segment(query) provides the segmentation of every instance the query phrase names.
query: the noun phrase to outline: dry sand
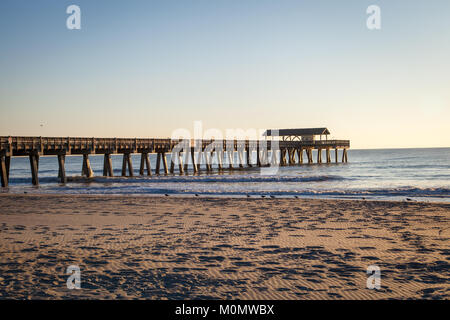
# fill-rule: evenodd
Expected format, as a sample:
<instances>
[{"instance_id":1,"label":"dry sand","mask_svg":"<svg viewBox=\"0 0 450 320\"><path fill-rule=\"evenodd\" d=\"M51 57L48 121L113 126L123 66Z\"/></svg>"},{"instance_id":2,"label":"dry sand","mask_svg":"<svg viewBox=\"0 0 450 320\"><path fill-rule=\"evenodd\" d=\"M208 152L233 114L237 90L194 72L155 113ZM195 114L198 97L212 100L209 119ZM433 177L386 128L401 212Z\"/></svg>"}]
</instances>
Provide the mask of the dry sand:
<instances>
[{"instance_id":1,"label":"dry sand","mask_svg":"<svg viewBox=\"0 0 450 320\"><path fill-rule=\"evenodd\" d=\"M276 199L239 199L108 196L32 195L1 194L0 202L0 298L36 299L69 298L221 299L348 299L427 298L448 299L450 295L449 284L450 204L324 200ZM69 290L66 286L66 268L70 265L79 265L81 269L81 290ZM370 264L381 267L381 290L366 289L366 269Z\"/></svg>"}]
</instances>

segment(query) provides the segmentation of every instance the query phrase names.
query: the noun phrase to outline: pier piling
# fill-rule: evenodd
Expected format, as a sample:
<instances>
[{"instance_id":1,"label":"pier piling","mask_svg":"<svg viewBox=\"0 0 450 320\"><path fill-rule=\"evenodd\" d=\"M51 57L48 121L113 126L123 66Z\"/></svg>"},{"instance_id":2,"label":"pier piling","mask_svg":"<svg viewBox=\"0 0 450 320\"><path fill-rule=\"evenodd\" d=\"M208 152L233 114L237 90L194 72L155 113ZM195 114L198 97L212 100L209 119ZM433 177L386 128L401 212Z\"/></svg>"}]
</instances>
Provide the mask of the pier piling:
<instances>
[{"instance_id":1,"label":"pier piling","mask_svg":"<svg viewBox=\"0 0 450 320\"><path fill-rule=\"evenodd\" d=\"M143 152L144 153L141 153L140 171L140 175L143 176L145 172L145 169L147 169L147 175L150 176L151 176L151 168L150 164L149 155L147 152Z\"/></svg>"},{"instance_id":2,"label":"pier piling","mask_svg":"<svg viewBox=\"0 0 450 320\"><path fill-rule=\"evenodd\" d=\"M157 175L159 175L160 171L161 154L160 152L159 152L158 151L157 156L156 164L155 173Z\"/></svg>"},{"instance_id":3,"label":"pier piling","mask_svg":"<svg viewBox=\"0 0 450 320\"><path fill-rule=\"evenodd\" d=\"M195 154L193 148L191 151L191 157L193 169L194 174L195 173L197 173L197 165L195 161Z\"/></svg>"},{"instance_id":4,"label":"pier piling","mask_svg":"<svg viewBox=\"0 0 450 320\"><path fill-rule=\"evenodd\" d=\"M189 153L190 153L187 148L183 155L184 157L183 164L184 162L184 171L187 175L188 171L188 167L189 157Z\"/></svg>"},{"instance_id":5,"label":"pier piling","mask_svg":"<svg viewBox=\"0 0 450 320\"><path fill-rule=\"evenodd\" d=\"M179 173L182 174L184 173L182 158L183 157L179 154L181 153L178 153L179 169Z\"/></svg>"},{"instance_id":6,"label":"pier piling","mask_svg":"<svg viewBox=\"0 0 450 320\"><path fill-rule=\"evenodd\" d=\"M260 149L258 145L256 152L256 165L259 167L261 167Z\"/></svg>"},{"instance_id":7,"label":"pier piling","mask_svg":"<svg viewBox=\"0 0 450 320\"><path fill-rule=\"evenodd\" d=\"M239 168L243 168L243 162L244 164L243 156L243 152L241 148L237 153L238 153Z\"/></svg>"},{"instance_id":8,"label":"pier piling","mask_svg":"<svg viewBox=\"0 0 450 320\"><path fill-rule=\"evenodd\" d=\"M220 171L223 170L223 150L220 149L217 154L218 160L218 168Z\"/></svg>"},{"instance_id":9,"label":"pier piling","mask_svg":"<svg viewBox=\"0 0 450 320\"><path fill-rule=\"evenodd\" d=\"M36 186L39 185L38 172L38 165L39 159L37 154L33 153L32 152L29 156L31 170L32 178L32 184Z\"/></svg>"},{"instance_id":10,"label":"pier piling","mask_svg":"<svg viewBox=\"0 0 450 320\"><path fill-rule=\"evenodd\" d=\"M65 169L65 155L63 154L58 154L58 161L59 171L58 176L60 183L61 183L65 184L67 181Z\"/></svg>"},{"instance_id":11,"label":"pier piling","mask_svg":"<svg viewBox=\"0 0 450 320\"><path fill-rule=\"evenodd\" d=\"M89 154L85 153L84 155L83 153L83 159L82 172L82 176L89 178L93 177L93 170L92 170L89 158Z\"/></svg>"},{"instance_id":12,"label":"pier piling","mask_svg":"<svg viewBox=\"0 0 450 320\"><path fill-rule=\"evenodd\" d=\"M9 181L10 167L11 156L5 156L5 160L6 172L7 181Z\"/></svg>"},{"instance_id":13,"label":"pier piling","mask_svg":"<svg viewBox=\"0 0 450 320\"><path fill-rule=\"evenodd\" d=\"M133 177L134 174L133 173L132 161L130 153L125 153L123 154L122 171L122 175L124 178L127 174L127 169L128 167L129 176L132 177Z\"/></svg>"},{"instance_id":14,"label":"pier piling","mask_svg":"<svg viewBox=\"0 0 450 320\"><path fill-rule=\"evenodd\" d=\"M347 153L347 149L345 148L343 149L342 160L343 164L344 162L347 163L348 159Z\"/></svg>"},{"instance_id":15,"label":"pier piling","mask_svg":"<svg viewBox=\"0 0 450 320\"><path fill-rule=\"evenodd\" d=\"M308 163L311 164L313 163L313 154L312 150L313 150L312 148L308 148L307 150L308 154Z\"/></svg>"},{"instance_id":16,"label":"pier piling","mask_svg":"<svg viewBox=\"0 0 450 320\"><path fill-rule=\"evenodd\" d=\"M303 150L304 149L300 148L297 150L298 158L299 165L303 164Z\"/></svg>"},{"instance_id":17,"label":"pier piling","mask_svg":"<svg viewBox=\"0 0 450 320\"><path fill-rule=\"evenodd\" d=\"M295 150L296 149L292 148L290 149L289 150L289 165L294 165L295 163Z\"/></svg>"},{"instance_id":18,"label":"pier piling","mask_svg":"<svg viewBox=\"0 0 450 320\"><path fill-rule=\"evenodd\" d=\"M111 154L105 153L107 154L104 154L103 174L103 176L108 177L106 176L112 177L114 176L113 171L112 165Z\"/></svg>"},{"instance_id":19,"label":"pier piling","mask_svg":"<svg viewBox=\"0 0 450 320\"><path fill-rule=\"evenodd\" d=\"M202 149L198 149L200 150L197 153L197 172L200 172L201 171L202 155Z\"/></svg>"},{"instance_id":20,"label":"pier piling","mask_svg":"<svg viewBox=\"0 0 450 320\"><path fill-rule=\"evenodd\" d=\"M175 153L172 153L171 157L170 166L169 172L172 174L174 173L175 161Z\"/></svg>"},{"instance_id":21,"label":"pier piling","mask_svg":"<svg viewBox=\"0 0 450 320\"><path fill-rule=\"evenodd\" d=\"M4 187L8 187L9 177L9 172L8 174L9 168L9 167L6 162L7 162L6 158L8 157L2 155L1 157L0 155L0 166L1 182L1 186Z\"/></svg>"},{"instance_id":22,"label":"pier piling","mask_svg":"<svg viewBox=\"0 0 450 320\"><path fill-rule=\"evenodd\" d=\"M234 151L227 150L227 154L229 159L229 169L233 169L233 161Z\"/></svg>"},{"instance_id":23,"label":"pier piling","mask_svg":"<svg viewBox=\"0 0 450 320\"><path fill-rule=\"evenodd\" d=\"M162 152L161 156L163 164L164 172L166 176L168 173L168 167L167 163L166 154L165 152Z\"/></svg>"}]
</instances>

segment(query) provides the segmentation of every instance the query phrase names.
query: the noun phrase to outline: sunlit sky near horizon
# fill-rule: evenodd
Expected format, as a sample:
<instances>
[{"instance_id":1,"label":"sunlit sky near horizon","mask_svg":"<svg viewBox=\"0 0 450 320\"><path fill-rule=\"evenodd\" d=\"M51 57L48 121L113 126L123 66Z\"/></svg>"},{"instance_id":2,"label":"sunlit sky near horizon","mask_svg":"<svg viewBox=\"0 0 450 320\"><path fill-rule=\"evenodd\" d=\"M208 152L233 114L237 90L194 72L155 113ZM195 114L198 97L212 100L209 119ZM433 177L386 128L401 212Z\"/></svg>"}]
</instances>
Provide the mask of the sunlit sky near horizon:
<instances>
[{"instance_id":1,"label":"sunlit sky near horizon","mask_svg":"<svg viewBox=\"0 0 450 320\"><path fill-rule=\"evenodd\" d=\"M350 139L354 148L425 147L450 147L450 0L417 1L335 0L326 1L210 0L121 1L1 0L0 5L0 135L132 137L170 137L175 128L193 129L194 121L202 120L204 129L329 127L333 138ZM382 30L368 30L366 26L366 9L372 3L381 7ZM66 25L66 8L73 3L81 7L81 30L67 30Z\"/></svg>"}]
</instances>

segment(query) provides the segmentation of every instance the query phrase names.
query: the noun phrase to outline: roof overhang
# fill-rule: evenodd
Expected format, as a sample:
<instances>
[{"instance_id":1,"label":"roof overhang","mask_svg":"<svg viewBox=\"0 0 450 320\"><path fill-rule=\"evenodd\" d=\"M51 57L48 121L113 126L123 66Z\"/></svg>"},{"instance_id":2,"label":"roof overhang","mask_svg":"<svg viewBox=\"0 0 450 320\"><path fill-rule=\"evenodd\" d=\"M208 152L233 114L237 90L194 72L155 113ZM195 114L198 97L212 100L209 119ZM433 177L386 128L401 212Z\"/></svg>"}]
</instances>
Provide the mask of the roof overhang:
<instances>
[{"instance_id":1,"label":"roof overhang","mask_svg":"<svg viewBox=\"0 0 450 320\"><path fill-rule=\"evenodd\" d=\"M301 136L322 135L326 135L330 134L330 131L325 127L321 128L309 128L287 129L270 129L265 131L263 135L264 136Z\"/></svg>"}]
</instances>

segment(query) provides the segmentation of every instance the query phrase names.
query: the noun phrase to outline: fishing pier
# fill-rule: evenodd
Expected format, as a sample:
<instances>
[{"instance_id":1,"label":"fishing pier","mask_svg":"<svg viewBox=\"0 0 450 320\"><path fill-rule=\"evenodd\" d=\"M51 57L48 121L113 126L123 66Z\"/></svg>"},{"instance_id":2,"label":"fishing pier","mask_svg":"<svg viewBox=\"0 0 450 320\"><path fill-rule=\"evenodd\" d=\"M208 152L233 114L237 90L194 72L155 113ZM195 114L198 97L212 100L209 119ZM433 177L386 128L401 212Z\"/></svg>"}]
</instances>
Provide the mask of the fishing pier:
<instances>
[{"instance_id":1,"label":"fishing pier","mask_svg":"<svg viewBox=\"0 0 450 320\"><path fill-rule=\"evenodd\" d=\"M44 156L57 156L58 162L58 178L61 183L66 183L65 158L71 155L82 155L82 170L81 175L87 178L93 177L93 171L90 162L89 155L104 155L103 168L103 177L114 177L111 155L116 154L123 155L121 176L134 176L131 154L141 154L139 175L175 174L175 170L180 174L187 174L189 169L192 173L196 174L203 170L200 165L204 164L204 170L210 173L213 169L213 163L217 164L217 170L233 169L249 167L279 166L313 164L313 150L317 150L316 164L332 163L331 153L334 149L334 162L339 163L339 151L341 151L341 161L346 163L348 159L347 151L350 147L350 140L328 140L329 132L327 128L308 128L306 129L290 129L268 130L264 133L265 139L257 140L187 140L139 138L91 138L69 137L36 137L4 136L0 137L0 163L1 183L2 187L8 187L10 172L10 165L12 157L29 157L31 173L31 181L33 185L39 185L39 157ZM149 154L157 154L156 167L153 173L150 164ZM167 161L167 154L170 154L170 167ZM225 156L229 165L225 168ZM236 153L239 161L234 162ZM325 150L325 159L321 158Z\"/></svg>"}]
</instances>

